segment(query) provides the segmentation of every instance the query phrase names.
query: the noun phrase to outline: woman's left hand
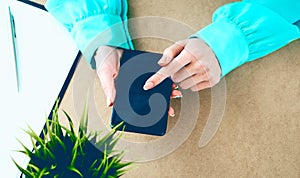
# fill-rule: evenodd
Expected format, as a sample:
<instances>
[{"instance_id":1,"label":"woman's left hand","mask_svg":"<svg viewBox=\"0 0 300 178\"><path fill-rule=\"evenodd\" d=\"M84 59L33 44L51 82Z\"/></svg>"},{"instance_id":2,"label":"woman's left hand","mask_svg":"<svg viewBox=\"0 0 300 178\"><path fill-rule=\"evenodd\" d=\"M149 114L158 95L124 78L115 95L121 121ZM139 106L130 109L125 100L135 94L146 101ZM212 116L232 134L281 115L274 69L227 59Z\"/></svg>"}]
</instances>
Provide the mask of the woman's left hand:
<instances>
[{"instance_id":1,"label":"woman's left hand","mask_svg":"<svg viewBox=\"0 0 300 178\"><path fill-rule=\"evenodd\" d=\"M190 89L193 91L197 91L208 88L212 87L217 84L220 80L221 76L221 69L218 61L214 53L208 45L199 38L193 38L177 42L164 50L163 57L159 60L158 64L162 66L160 70L149 78L144 85L144 89L148 90L154 87L160 83L166 78L170 76L174 82L179 84L182 89Z\"/></svg>"}]
</instances>

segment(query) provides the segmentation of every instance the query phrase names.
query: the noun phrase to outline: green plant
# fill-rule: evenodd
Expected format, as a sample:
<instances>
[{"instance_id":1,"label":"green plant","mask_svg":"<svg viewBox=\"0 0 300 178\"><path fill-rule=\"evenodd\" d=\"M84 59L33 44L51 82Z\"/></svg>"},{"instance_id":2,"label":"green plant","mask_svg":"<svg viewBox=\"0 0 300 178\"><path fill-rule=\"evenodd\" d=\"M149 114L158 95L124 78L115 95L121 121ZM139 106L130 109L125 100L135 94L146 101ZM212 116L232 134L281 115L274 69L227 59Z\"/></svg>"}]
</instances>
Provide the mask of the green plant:
<instances>
[{"instance_id":1,"label":"green plant","mask_svg":"<svg viewBox=\"0 0 300 178\"><path fill-rule=\"evenodd\" d=\"M64 111L69 123L69 127L65 127L59 123L58 112L58 105L57 103L52 113L52 119L46 119L46 130L43 130L42 137L41 139L28 125L28 130L24 130L30 137L33 147L33 151L30 150L20 142L24 149L19 151L29 157L30 161L25 169L14 161L19 170L28 178L38 178L36 177L51 178L56 177L63 178L70 177L74 178L79 177L83 177L87 178L94 177L99 177L103 178L110 177L118 177L122 175L128 170L124 169L133 163L131 162L122 163L123 152L112 150L122 134L116 135L116 129L122 125L119 125L114 128L106 135L97 141L97 138L100 134L100 132L87 133L88 117L86 106L83 113L78 131L75 132L72 120L68 114Z\"/></svg>"}]
</instances>

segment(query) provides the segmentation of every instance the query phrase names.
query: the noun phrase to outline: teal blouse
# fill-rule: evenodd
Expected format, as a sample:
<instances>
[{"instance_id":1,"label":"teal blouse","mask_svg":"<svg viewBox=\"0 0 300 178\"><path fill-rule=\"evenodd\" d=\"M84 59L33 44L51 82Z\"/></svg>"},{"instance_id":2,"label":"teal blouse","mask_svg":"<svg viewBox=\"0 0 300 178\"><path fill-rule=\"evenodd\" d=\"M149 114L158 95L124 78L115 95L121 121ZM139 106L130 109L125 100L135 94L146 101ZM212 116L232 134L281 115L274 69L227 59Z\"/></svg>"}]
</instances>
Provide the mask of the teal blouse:
<instances>
[{"instance_id":1,"label":"teal blouse","mask_svg":"<svg viewBox=\"0 0 300 178\"><path fill-rule=\"evenodd\" d=\"M294 40L300 37L300 0L245 0L241 2L230 3L219 8L214 13L211 21L213 22L190 37L198 37L202 39L211 47L218 59L222 70L222 77L239 66L245 63L264 56L284 46ZM94 53L99 46L104 45L116 46L128 49L133 49L133 47L127 25L127 0L48 0L45 6L49 12L53 14L56 19L66 27L71 34L87 61L90 63L92 68L95 68L93 57Z\"/></svg>"}]
</instances>

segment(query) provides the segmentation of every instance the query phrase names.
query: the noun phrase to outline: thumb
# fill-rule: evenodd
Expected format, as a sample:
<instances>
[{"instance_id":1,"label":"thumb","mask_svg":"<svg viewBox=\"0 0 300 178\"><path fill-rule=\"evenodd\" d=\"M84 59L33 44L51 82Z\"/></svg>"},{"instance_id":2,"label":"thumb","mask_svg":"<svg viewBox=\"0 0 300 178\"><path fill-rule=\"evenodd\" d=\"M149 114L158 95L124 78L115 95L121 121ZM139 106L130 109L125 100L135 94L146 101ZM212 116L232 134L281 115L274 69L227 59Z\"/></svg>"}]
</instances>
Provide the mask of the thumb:
<instances>
[{"instance_id":1,"label":"thumb","mask_svg":"<svg viewBox=\"0 0 300 178\"><path fill-rule=\"evenodd\" d=\"M98 73L99 78L104 92L106 96L106 103L107 107L111 107L112 106L115 99L116 93L116 91L114 81L114 76L116 75L112 70L108 70L104 68L101 69L103 70L99 70Z\"/></svg>"}]
</instances>

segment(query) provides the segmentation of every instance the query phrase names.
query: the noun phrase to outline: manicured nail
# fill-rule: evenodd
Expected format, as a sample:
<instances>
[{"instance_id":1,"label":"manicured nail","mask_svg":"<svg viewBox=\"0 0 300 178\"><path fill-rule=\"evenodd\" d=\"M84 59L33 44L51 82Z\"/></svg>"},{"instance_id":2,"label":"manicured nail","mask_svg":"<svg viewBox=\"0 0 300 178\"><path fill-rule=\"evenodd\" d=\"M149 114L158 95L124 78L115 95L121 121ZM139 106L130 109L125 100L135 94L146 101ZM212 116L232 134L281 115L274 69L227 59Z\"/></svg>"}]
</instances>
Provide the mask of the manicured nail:
<instances>
[{"instance_id":1,"label":"manicured nail","mask_svg":"<svg viewBox=\"0 0 300 178\"><path fill-rule=\"evenodd\" d=\"M177 90L173 90L171 95L172 97L170 98L182 98L183 96L181 92L182 91Z\"/></svg>"},{"instance_id":2,"label":"manicured nail","mask_svg":"<svg viewBox=\"0 0 300 178\"><path fill-rule=\"evenodd\" d=\"M144 86L143 87L144 90L148 90L152 88L154 86L153 82L146 82Z\"/></svg>"},{"instance_id":3,"label":"manicured nail","mask_svg":"<svg viewBox=\"0 0 300 178\"><path fill-rule=\"evenodd\" d=\"M174 82L172 85L172 89L175 90L177 90L179 88L178 85L177 86Z\"/></svg>"},{"instance_id":4,"label":"manicured nail","mask_svg":"<svg viewBox=\"0 0 300 178\"><path fill-rule=\"evenodd\" d=\"M111 107L113 104L113 102L107 97L106 103L107 107Z\"/></svg>"},{"instance_id":5,"label":"manicured nail","mask_svg":"<svg viewBox=\"0 0 300 178\"><path fill-rule=\"evenodd\" d=\"M168 56L163 55L162 57L158 62L158 64L162 65L166 63L168 58L166 57Z\"/></svg>"},{"instance_id":6,"label":"manicured nail","mask_svg":"<svg viewBox=\"0 0 300 178\"><path fill-rule=\"evenodd\" d=\"M182 98L184 96L180 95L175 95L177 96L173 96L172 99Z\"/></svg>"}]
</instances>

